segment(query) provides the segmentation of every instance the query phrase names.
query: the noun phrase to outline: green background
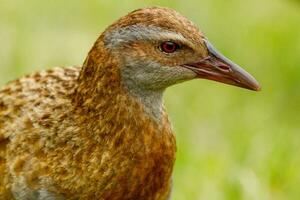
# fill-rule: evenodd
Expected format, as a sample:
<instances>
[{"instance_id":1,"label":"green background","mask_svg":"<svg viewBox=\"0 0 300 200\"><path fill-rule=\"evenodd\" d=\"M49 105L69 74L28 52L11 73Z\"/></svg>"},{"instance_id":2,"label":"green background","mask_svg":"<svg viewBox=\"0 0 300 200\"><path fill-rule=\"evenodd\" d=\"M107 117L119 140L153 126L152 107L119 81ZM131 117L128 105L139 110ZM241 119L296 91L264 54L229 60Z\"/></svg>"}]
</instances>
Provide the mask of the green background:
<instances>
[{"instance_id":1,"label":"green background","mask_svg":"<svg viewBox=\"0 0 300 200\"><path fill-rule=\"evenodd\" d=\"M300 33L300 2L296 0L206 0L183 1L175 0L146 1L136 0L111 1L97 0L81 1L77 0L69 1L54 0L50 1L30 0L0 0L0 85L33 71L56 66L81 65L89 49L102 30L119 17L137 8L154 5L167 6L175 9L195 22L215 46L222 52L255 76L263 88L261 92L254 92L205 80L196 80L171 87L166 91L165 100L176 133L178 148L174 177L173 200L196 200L200 199L211 200L233 199L258 200L283 200L300 199Z\"/></svg>"}]
</instances>

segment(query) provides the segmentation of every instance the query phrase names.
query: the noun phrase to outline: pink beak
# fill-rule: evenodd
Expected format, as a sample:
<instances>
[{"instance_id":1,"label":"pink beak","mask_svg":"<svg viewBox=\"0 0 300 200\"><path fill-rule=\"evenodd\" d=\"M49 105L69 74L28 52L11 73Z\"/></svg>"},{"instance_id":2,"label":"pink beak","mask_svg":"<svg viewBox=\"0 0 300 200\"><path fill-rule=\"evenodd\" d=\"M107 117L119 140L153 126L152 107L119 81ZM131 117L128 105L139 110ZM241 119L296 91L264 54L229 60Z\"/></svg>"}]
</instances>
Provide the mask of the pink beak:
<instances>
[{"instance_id":1,"label":"pink beak","mask_svg":"<svg viewBox=\"0 0 300 200\"><path fill-rule=\"evenodd\" d=\"M207 40L203 40L206 46L208 51L208 55L206 58L202 59L198 62L184 65L184 67L193 70L197 74L199 78L202 78L216 81L252 90L259 91L261 88L259 84L250 74L218 52Z\"/></svg>"}]
</instances>

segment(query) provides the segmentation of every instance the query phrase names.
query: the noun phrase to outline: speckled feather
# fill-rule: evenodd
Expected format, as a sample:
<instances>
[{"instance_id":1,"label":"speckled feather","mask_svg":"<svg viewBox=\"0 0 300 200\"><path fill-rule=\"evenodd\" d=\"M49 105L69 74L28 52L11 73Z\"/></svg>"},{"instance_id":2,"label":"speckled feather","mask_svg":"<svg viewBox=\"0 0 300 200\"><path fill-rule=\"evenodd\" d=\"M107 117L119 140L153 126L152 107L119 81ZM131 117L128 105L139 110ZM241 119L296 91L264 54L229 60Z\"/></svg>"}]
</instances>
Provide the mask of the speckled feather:
<instances>
[{"instance_id":1,"label":"speckled feather","mask_svg":"<svg viewBox=\"0 0 300 200\"><path fill-rule=\"evenodd\" d=\"M155 26L179 33L196 45L203 43L199 38L199 30L188 20L173 10L162 8L148 8L135 11L122 18L108 28L98 39L89 53L82 67L55 68L47 71L38 72L8 83L0 92L0 199L21 199L23 194L24 199L42 199L43 195L48 195L49 199L103 199L116 200L120 199L153 200L166 200L170 193L172 168L175 160L175 139L166 113L163 108L163 117L159 122L152 118L145 110L141 102L122 86L120 71L121 60L105 48L104 41L104 36L113 30L132 25ZM141 52L131 56L147 56L158 59L157 55L150 55ZM173 59L174 65L180 61ZM131 44L133 48L139 44Z\"/></svg>"}]
</instances>

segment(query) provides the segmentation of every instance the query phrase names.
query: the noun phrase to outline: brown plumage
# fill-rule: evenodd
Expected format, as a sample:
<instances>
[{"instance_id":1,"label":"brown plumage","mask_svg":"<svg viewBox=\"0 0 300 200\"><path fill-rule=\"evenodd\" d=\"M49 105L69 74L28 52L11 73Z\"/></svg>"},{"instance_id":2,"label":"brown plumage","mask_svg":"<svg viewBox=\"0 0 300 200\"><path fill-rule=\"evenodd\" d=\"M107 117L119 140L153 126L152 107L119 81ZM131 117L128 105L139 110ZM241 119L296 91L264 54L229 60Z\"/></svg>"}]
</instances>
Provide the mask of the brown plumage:
<instances>
[{"instance_id":1,"label":"brown plumage","mask_svg":"<svg viewBox=\"0 0 300 200\"><path fill-rule=\"evenodd\" d=\"M4 86L0 92L0 199L67 199L148 200L165 200L170 196L172 170L175 159L175 140L161 98L164 88L179 82L196 78L206 78L251 89L258 90L259 86L251 76L215 51L193 23L171 9L154 7L137 10L122 18L107 28L98 39L89 53L82 67L57 68L32 74L11 82Z\"/></svg>"}]
</instances>

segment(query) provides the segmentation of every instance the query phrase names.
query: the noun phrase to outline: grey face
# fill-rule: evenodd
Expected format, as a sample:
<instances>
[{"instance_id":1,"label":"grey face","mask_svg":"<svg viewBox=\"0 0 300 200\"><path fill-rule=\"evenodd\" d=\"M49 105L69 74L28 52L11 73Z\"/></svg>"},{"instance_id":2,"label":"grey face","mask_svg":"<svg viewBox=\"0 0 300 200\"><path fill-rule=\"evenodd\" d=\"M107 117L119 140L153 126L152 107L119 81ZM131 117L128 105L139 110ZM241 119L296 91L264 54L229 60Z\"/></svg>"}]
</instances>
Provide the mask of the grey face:
<instances>
[{"instance_id":1,"label":"grey face","mask_svg":"<svg viewBox=\"0 0 300 200\"><path fill-rule=\"evenodd\" d=\"M154 61L140 60L136 60L132 62L126 62L132 64L127 64L121 71L123 83L129 88L134 89L132 88L137 87L142 90L163 90L168 87L177 83L192 79L196 77L196 74L192 71L187 69L180 66L162 66L161 64Z\"/></svg>"},{"instance_id":2,"label":"grey face","mask_svg":"<svg viewBox=\"0 0 300 200\"><path fill-rule=\"evenodd\" d=\"M170 54L168 55L160 50L159 46L162 42L169 41L175 41L187 47L192 47L192 44L180 34L164 30L157 27L147 27L135 25L106 33L104 37L105 46L109 50L120 60L121 66L120 65L121 70L122 84L130 93L139 98L144 105L147 111L156 119L160 119L162 108L162 96L164 89L174 84L195 78L196 74L192 71L181 66L182 62L187 60L182 56L185 52ZM192 48L189 49L185 48L186 52L193 52ZM192 58L194 57L189 55L187 57Z\"/></svg>"},{"instance_id":3,"label":"grey face","mask_svg":"<svg viewBox=\"0 0 300 200\"><path fill-rule=\"evenodd\" d=\"M169 62L165 60L176 60L181 54L175 53L172 55L167 55L159 50L159 45L165 41L175 41L186 46L191 46L193 45L180 34L172 32L156 27L147 27L134 25L110 32L105 35L105 43L106 47L116 54L119 59L122 60L123 66L121 66L121 75L124 86L131 90L162 90L174 84L195 78L196 74L192 71L181 66L179 66L184 63ZM145 51L131 45L138 42L144 44L146 48L150 49L149 51ZM156 56L151 55L153 51Z\"/></svg>"}]
</instances>

